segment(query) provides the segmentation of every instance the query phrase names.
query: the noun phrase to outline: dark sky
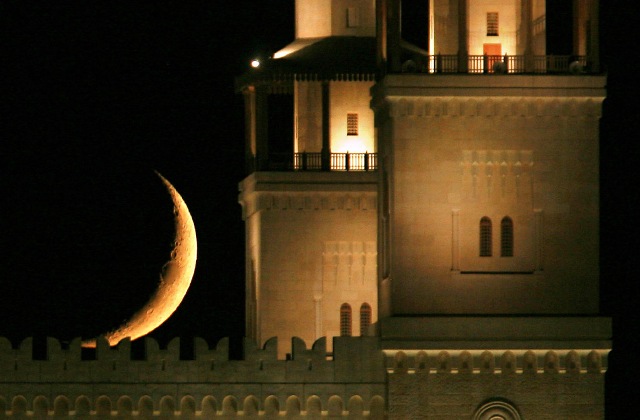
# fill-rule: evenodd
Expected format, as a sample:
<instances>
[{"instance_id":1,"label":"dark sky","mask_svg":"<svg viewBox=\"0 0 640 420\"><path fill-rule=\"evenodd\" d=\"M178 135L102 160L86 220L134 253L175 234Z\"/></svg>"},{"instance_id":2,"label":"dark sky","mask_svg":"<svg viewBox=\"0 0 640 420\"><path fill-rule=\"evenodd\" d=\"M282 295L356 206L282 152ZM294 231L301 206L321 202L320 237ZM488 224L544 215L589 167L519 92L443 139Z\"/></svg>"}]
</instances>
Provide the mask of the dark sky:
<instances>
[{"instance_id":1,"label":"dark sky","mask_svg":"<svg viewBox=\"0 0 640 420\"><path fill-rule=\"evenodd\" d=\"M1 220L0 334L18 343L24 336L55 336L64 340L97 334L117 325L144 302L157 282L158 271L171 249L171 203L152 170L158 170L175 185L191 209L199 236L199 260L193 283L180 309L152 335L162 342L174 336L201 336L213 343L222 336L241 337L243 328L244 238L236 185L243 177L243 114L241 97L233 93L233 78L247 70L251 57L269 55L293 39L293 0L191 1L138 0L82 1L0 1L1 96L0 183L3 192ZM602 5L603 60L610 79L602 126L602 306L604 313L614 316L617 352L612 358L613 379L608 398L622 398L628 390L623 384L637 376L621 368L639 351L636 303L639 295L634 252L640 245L637 234L637 168L638 109L627 103L638 97L638 85L627 47L637 40L628 38L637 28L637 20L620 1L611 0Z\"/></svg>"},{"instance_id":2,"label":"dark sky","mask_svg":"<svg viewBox=\"0 0 640 420\"><path fill-rule=\"evenodd\" d=\"M152 335L164 340L177 336L201 335L213 343L222 336L241 336L243 327L244 252L241 214L237 199L237 183L244 177L242 96L234 94L234 77L247 70L249 59L259 52L273 52L293 38L293 6L291 1L114 1L0 2L2 65L2 97L1 180L4 193L2 217L2 289L0 305L0 333L16 342L29 335L49 335L66 340L78 336L91 336L115 327L144 303L157 283L159 271L170 252L172 221L170 199L152 170L157 170L173 183L190 207L199 238L199 261L191 289L177 313Z\"/></svg>"}]
</instances>

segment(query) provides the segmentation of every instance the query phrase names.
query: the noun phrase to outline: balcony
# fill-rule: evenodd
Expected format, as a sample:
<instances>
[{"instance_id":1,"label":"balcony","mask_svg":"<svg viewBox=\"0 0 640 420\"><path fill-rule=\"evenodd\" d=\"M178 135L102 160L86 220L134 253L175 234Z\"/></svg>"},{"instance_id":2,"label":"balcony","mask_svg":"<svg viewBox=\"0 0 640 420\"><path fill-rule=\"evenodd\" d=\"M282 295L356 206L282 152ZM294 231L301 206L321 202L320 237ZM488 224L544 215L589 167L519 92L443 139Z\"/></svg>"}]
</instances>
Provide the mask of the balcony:
<instances>
[{"instance_id":1,"label":"balcony","mask_svg":"<svg viewBox=\"0 0 640 420\"><path fill-rule=\"evenodd\" d=\"M444 74L457 73L480 74L583 74L592 73L588 56L562 55L538 55L534 56L522 55L470 55L461 57L457 55L445 55L439 54L435 55L420 56L416 61L410 60L404 62L402 69L402 73L419 73Z\"/></svg>"},{"instance_id":2,"label":"balcony","mask_svg":"<svg viewBox=\"0 0 640 420\"><path fill-rule=\"evenodd\" d=\"M324 154L321 152L301 152L299 153L269 153L266 158L261 158L256 156L252 156L247 159L247 169L249 173L260 171L326 171L349 172L363 172L374 171L378 169L378 153L328 153Z\"/></svg>"}]
</instances>

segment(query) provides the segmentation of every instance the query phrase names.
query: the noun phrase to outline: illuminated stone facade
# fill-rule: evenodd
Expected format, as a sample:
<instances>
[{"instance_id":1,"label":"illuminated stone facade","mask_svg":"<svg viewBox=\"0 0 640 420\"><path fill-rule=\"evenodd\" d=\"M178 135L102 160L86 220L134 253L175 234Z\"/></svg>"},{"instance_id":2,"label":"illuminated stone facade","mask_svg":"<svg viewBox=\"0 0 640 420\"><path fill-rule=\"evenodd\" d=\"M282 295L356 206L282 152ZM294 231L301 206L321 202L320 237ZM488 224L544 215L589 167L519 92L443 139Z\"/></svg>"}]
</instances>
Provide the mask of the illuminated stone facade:
<instances>
[{"instance_id":1,"label":"illuminated stone facade","mask_svg":"<svg viewBox=\"0 0 640 420\"><path fill-rule=\"evenodd\" d=\"M247 176L240 184L240 202L246 226L246 338L243 360L229 360L226 339L214 349L197 339L192 357L182 357L177 339L164 351L148 338L144 358L132 358L128 340L111 349L101 340L95 354L84 354L76 340L65 349L50 339L45 360L33 360L30 339L16 349L0 340L0 412L12 416L187 418L236 417L256 418L523 419L604 419L604 382L611 335L610 319L599 316L598 167L598 128L606 79L599 72L597 0L574 0L574 55L546 57L545 3L537 0L431 0L424 8L429 37L423 48L402 41L400 0L300 0L296 2L296 40L236 82L245 99Z\"/></svg>"}]
</instances>

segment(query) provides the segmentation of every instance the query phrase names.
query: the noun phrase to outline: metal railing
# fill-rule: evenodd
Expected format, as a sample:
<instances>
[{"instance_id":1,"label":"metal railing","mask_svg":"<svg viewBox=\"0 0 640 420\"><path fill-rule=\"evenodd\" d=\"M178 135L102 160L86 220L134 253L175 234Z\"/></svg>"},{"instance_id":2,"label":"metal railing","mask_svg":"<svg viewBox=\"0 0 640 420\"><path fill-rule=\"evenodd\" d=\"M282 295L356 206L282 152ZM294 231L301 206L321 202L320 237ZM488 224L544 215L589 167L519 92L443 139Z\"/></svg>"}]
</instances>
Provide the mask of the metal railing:
<instances>
[{"instance_id":1,"label":"metal railing","mask_svg":"<svg viewBox=\"0 0 640 420\"><path fill-rule=\"evenodd\" d=\"M262 159L253 156L248 159L247 169L249 172L260 171L351 171L357 172L368 171L374 171L378 169L378 153L328 153L323 158L323 153L319 152L301 152L299 153L270 153L267 157Z\"/></svg>"},{"instance_id":2,"label":"metal railing","mask_svg":"<svg viewBox=\"0 0 640 420\"><path fill-rule=\"evenodd\" d=\"M411 72L415 68L415 72L430 73L454 73L487 74L495 73L500 74L523 74L527 73L544 74L582 74L590 72L588 56L562 55L534 55L530 56L520 55L466 55L466 68L460 65L461 61L459 55L446 55L438 54L428 56L427 63L427 68L419 68L407 66L405 72Z\"/></svg>"}]
</instances>

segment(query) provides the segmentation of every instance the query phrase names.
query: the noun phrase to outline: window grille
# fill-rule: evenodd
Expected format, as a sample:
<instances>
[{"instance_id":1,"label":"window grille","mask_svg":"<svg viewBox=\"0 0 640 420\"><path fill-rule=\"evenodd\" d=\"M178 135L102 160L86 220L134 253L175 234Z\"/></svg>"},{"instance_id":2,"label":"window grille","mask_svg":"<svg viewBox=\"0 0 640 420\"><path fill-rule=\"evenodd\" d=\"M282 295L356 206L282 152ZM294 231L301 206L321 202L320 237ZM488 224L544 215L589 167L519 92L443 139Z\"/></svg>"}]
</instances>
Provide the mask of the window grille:
<instances>
[{"instance_id":1,"label":"window grille","mask_svg":"<svg viewBox=\"0 0 640 420\"><path fill-rule=\"evenodd\" d=\"M360 310L360 335L363 336L367 335L368 326L371 324L372 313L371 306L367 303L362 303Z\"/></svg>"},{"instance_id":2,"label":"window grille","mask_svg":"<svg viewBox=\"0 0 640 420\"><path fill-rule=\"evenodd\" d=\"M498 12L488 12L487 15L487 36L498 36L499 34L499 17Z\"/></svg>"},{"instance_id":3,"label":"window grille","mask_svg":"<svg viewBox=\"0 0 640 420\"><path fill-rule=\"evenodd\" d=\"M513 222L511 218L505 215L501 222L501 257L511 257L514 255L513 232Z\"/></svg>"},{"instance_id":4,"label":"window grille","mask_svg":"<svg viewBox=\"0 0 640 420\"><path fill-rule=\"evenodd\" d=\"M480 221L480 257L488 257L492 256L492 224L491 219L487 217L483 217Z\"/></svg>"},{"instance_id":5,"label":"window grille","mask_svg":"<svg viewBox=\"0 0 640 420\"><path fill-rule=\"evenodd\" d=\"M348 113L347 116L347 135L350 136L357 136L358 134L358 114L356 113Z\"/></svg>"},{"instance_id":6,"label":"window grille","mask_svg":"<svg viewBox=\"0 0 640 420\"><path fill-rule=\"evenodd\" d=\"M340 336L351 336L352 326L351 314L352 314L350 305L346 303L341 305L340 312Z\"/></svg>"}]
</instances>

